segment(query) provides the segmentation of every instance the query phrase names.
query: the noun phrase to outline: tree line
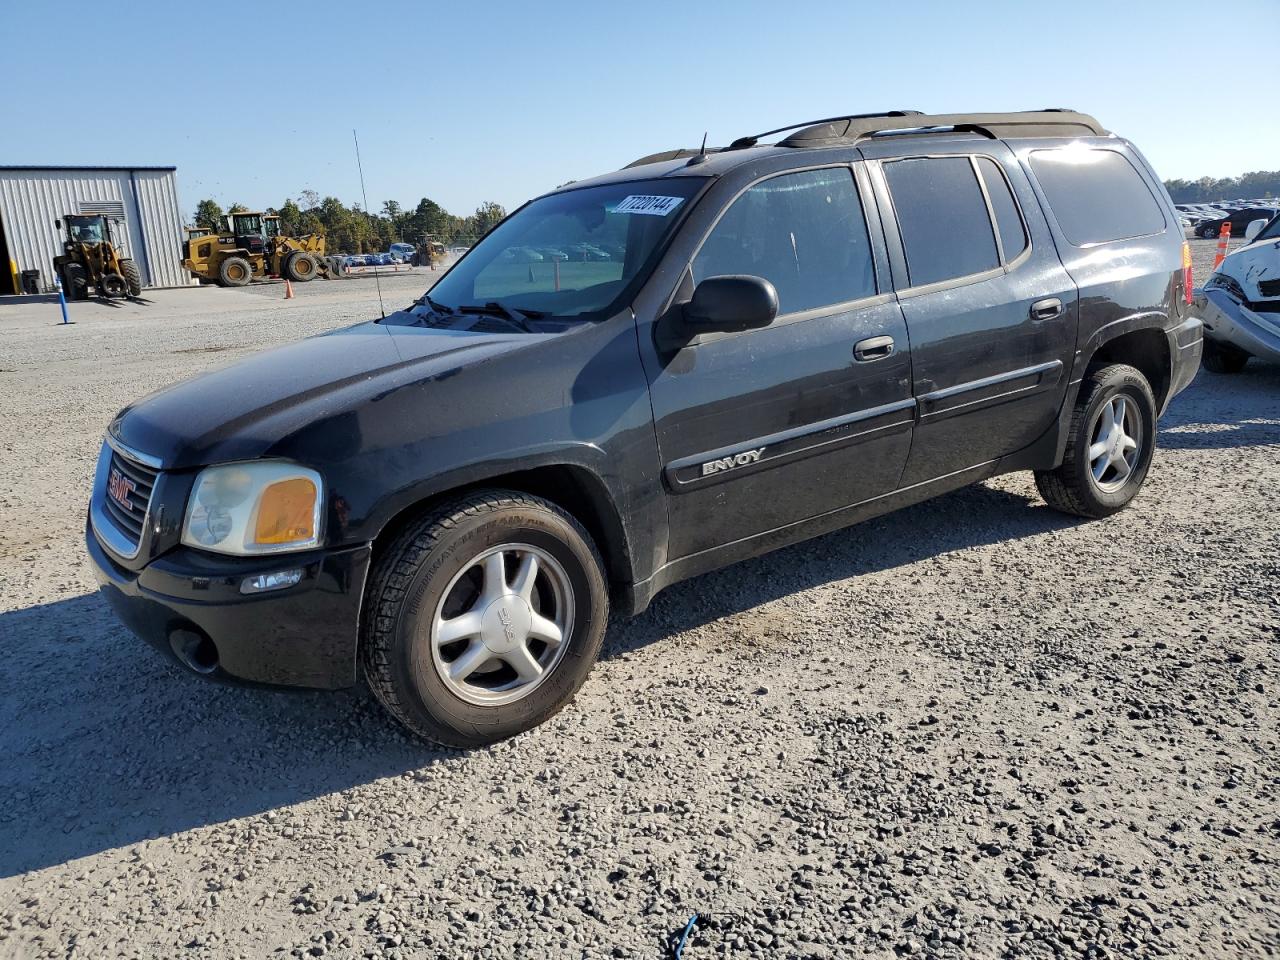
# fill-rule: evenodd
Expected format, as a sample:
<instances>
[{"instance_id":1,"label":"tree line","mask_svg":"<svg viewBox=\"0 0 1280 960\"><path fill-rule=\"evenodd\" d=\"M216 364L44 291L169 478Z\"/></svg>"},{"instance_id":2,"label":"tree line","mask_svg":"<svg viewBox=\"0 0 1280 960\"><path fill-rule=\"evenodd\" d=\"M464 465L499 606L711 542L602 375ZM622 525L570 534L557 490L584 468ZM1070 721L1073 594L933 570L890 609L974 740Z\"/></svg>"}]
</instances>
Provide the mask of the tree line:
<instances>
[{"instance_id":1,"label":"tree line","mask_svg":"<svg viewBox=\"0 0 1280 960\"><path fill-rule=\"evenodd\" d=\"M407 210L394 200L385 201L379 213L364 211L360 204L344 205L336 196L321 197L316 191L305 190L295 199L287 199L279 207L267 208L264 212L280 215L284 232L290 235L321 233L325 235L329 252L362 253L385 251L392 242L420 243L429 238L448 244L460 239L472 240L481 236L507 215L505 209L494 201L481 204L473 214L463 217L451 214L434 201L423 197L414 209ZM213 199L203 199L197 205L193 218L196 226L221 231L225 214L245 211L243 204L231 203L225 209Z\"/></svg>"},{"instance_id":2,"label":"tree line","mask_svg":"<svg viewBox=\"0 0 1280 960\"><path fill-rule=\"evenodd\" d=\"M425 196L413 209L404 209L396 200L385 201L377 214L363 210L359 204L345 205L334 196L321 197L315 190L305 190L298 196L264 212L280 214L285 231L293 235L324 233L332 252L365 253L385 250L393 242L422 243L427 237L449 244L461 238L471 241L481 236L507 215L503 207L493 202L482 203L472 214L459 218ZM1280 171L1253 171L1234 177L1166 180L1165 185L1175 203L1190 203L1280 196ZM220 231L224 214L248 209L239 203L230 203L225 210L213 199L200 200L194 215L195 225Z\"/></svg>"},{"instance_id":3,"label":"tree line","mask_svg":"<svg viewBox=\"0 0 1280 960\"><path fill-rule=\"evenodd\" d=\"M1194 180L1177 179L1165 181L1165 185L1175 203L1187 203L1208 202L1241 198L1248 199L1274 197L1280 196L1280 171L1253 171L1234 177L1222 178L1204 177Z\"/></svg>"}]
</instances>

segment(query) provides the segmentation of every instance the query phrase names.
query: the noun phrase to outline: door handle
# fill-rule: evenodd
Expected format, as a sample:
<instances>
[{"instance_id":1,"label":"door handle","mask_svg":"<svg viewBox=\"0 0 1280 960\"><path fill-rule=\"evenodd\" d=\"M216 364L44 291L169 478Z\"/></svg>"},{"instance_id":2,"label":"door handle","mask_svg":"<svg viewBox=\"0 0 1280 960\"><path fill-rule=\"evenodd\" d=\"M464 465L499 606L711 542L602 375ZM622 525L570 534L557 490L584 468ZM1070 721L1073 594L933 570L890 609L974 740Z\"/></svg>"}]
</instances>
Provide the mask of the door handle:
<instances>
[{"instance_id":1,"label":"door handle","mask_svg":"<svg viewBox=\"0 0 1280 960\"><path fill-rule=\"evenodd\" d=\"M868 362L889 357L894 351L894 339L889 336L877 336L859 341L855 344L853 352L856 360L860 362Z\"/></svg>"},{"instance_id":2,"label":"door handle","mask_svg":"<svg viewBox=\"0 0 1280 960\"><path fill-rule=\"evenodd\" d=\"M1034 302L1031 306L1030 312L1032 320L1041 321L1049 320L1060 316L1063 312L1063 302L1058 298L1049 298Z\"/></svg>"}]
</instances>

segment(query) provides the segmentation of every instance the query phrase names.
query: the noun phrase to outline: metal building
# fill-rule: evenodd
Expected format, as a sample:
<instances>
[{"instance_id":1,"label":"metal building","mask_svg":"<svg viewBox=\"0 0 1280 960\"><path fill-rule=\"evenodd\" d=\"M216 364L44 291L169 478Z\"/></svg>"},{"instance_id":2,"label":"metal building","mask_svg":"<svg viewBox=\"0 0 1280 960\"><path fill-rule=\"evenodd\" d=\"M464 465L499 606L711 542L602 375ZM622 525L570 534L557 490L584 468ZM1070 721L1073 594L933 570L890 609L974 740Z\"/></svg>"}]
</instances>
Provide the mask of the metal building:
<instances>
[{"instance_id":1,"label":"metal building","mask_svg":"<svg viewBox=\"0 0 1280 960\"><path fill-rule=\"evenodd\" d=\"M113 236L123 255L135 260L145 287L189 285L195 282L182 267L183 233L174 166L140 166L136 167L72 166L42 167L0 166L0 294L16 293L15 284L22 271L39 269L42 289L53 288L53 258L61 253L63 236L54 222L67 214L102 213L118 221L112 224Z\"/></svg>"}]
</instances>

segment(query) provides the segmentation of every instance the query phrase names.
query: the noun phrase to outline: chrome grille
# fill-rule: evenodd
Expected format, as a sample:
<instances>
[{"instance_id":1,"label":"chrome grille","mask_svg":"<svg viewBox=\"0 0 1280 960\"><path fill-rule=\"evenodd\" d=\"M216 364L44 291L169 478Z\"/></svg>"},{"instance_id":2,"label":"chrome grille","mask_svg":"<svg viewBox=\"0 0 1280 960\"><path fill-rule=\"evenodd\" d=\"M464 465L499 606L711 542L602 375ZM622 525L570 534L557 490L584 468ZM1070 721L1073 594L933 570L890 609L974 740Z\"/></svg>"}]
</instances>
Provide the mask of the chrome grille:
<instances>
[{"instance_id":1,"label":"chrome grille","mask_svg":"<svg viewBox=\"0 0 1280 960\"><path fill-rule=\"evenodd\" d=\"M135 547L141 541L153 491L159 471L124 456L112 448L103 499L105 512L112 522L129 540Z\"/></svg>"}]
</instances>

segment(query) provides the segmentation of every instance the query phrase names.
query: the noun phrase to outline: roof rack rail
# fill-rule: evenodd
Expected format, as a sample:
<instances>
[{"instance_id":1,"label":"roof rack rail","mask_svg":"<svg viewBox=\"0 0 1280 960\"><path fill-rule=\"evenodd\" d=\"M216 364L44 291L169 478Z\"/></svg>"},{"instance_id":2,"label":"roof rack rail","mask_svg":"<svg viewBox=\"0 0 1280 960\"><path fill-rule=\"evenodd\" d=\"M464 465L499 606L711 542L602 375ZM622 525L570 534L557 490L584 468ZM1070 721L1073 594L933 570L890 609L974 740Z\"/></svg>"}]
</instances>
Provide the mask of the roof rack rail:
<instances>
[{"instance_id":1,"label":"roof rack rail","mask_svg":"<svg viewBox=\"0 0 1280 960\"><path fill-rule=\"evenodd\" d=\"M898 114L833 119L808 125L779 142L778 146L807 147L838 143L853 143L877 135L939 132L939 128L978 133L993 139L1008 137L1041 137L1106 136L1110 134L1092 116L1060 108L1049 108L1044 110L999 113L937 114L910 114L908 123L894 122Z\"/></svg>"},{"instance_id":2,"label":"roof rack rail","mask_svg":"<svg viewBox=\"0 0 1280 960\"><path fill-rule=\"evenodd\" d=\"M1029 137L1109 136L1109 132L1093 117L1067 108L1046 108L1034 111L958 114L926 114L910 109L851 115L788 125L756 135L738 138L725 148L706 148L705 154L755 147L762 138L792 130L796 131L776 144L783 147L811 147L839 144L850 145L874 136L962 132L976 133L991 139L1010 137ZM629 163L623 169L659 162L691 158L704 151L696 149L674 149L650 154Z\"/></svg>"},{"instance_id":3,"label":"roof rack rail","mask_svg":"<svg viewBox=\"0 0 1280 960\"><path fill-rule=\"evenodd\" d=\"M752 136L742 137L735 140L725 149L734 150L754 146L765 137L800 128L811 128L831 124L837 124L842 121L869 120L884 118L895 118L921 116L921 111L911 110L891 110L882 112L847 115L792 124Z\"/></svg>"}]
</instances>

